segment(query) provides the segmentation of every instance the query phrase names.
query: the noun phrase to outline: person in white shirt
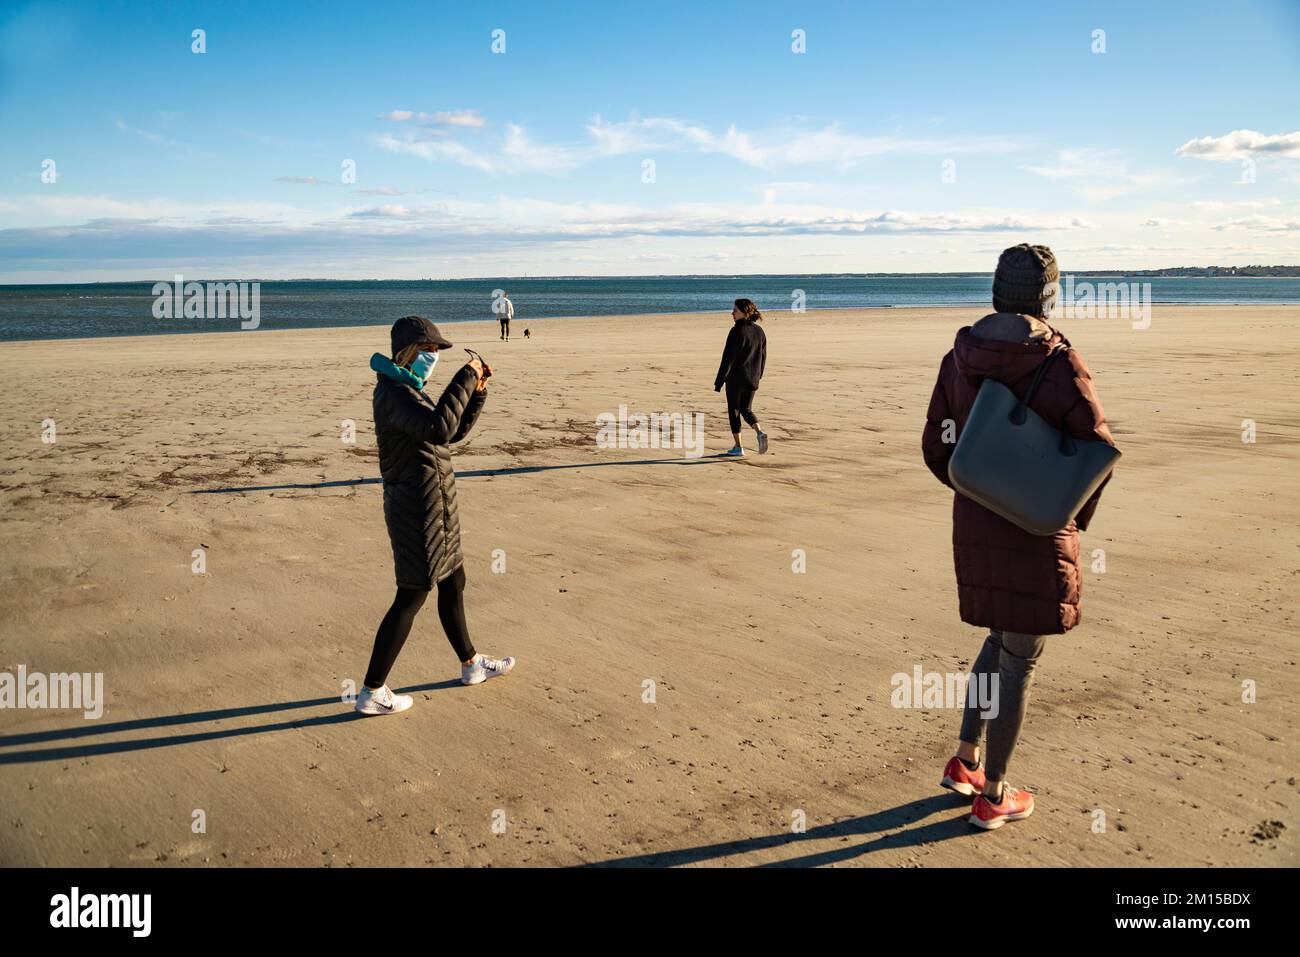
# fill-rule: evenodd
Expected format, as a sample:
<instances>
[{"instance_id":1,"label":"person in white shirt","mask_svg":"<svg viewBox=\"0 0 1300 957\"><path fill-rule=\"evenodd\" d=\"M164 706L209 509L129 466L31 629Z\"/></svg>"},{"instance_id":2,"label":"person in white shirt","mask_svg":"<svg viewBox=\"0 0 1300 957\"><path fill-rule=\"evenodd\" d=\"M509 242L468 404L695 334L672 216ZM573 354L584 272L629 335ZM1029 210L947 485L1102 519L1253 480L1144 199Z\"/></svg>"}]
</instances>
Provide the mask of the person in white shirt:
<instances>
[{"instance_id":1,"label":"person in white shirt","mask_svg":"<svg viewBox=\"0 0 1300 957\"><path fill-rule=\"evenodd\" d=\"M507 293L503 292L501 300L497 303L494 303L494 311L497 312L500 323L501 333L500 338L504 341L509 341L510 327L510 322L514 314L514 309L513 304L509 298Z\"/></svg>"}]
</instances>

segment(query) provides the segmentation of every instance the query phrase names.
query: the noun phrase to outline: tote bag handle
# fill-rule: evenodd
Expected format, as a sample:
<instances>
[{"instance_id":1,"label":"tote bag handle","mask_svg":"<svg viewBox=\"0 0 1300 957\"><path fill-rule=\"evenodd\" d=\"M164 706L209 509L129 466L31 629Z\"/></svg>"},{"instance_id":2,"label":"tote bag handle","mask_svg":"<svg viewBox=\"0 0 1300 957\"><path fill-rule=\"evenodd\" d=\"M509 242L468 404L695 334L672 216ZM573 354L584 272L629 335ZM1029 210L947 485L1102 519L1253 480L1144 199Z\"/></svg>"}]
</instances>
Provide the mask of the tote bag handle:
<instances>
[{"instance_id":1,"label":"tote bag handle","mask_svg":"<svg viewBox=\"0 0 1300 957\"><path fill-rule=\"evenodd\" d=\"M1056 358L1069 350L1070 346L1064 345L1050 350L1035 372L1029 388L1022 399L1014 406L1008 417L1012 425L1023 425L1027 417L1028 404L1039 387L1050 365ZM1077 452L1077 447L1073 438L1062 429L1061 433L1060 450L1064 456L1074 456Z\"/></svg>"}]
</instances>

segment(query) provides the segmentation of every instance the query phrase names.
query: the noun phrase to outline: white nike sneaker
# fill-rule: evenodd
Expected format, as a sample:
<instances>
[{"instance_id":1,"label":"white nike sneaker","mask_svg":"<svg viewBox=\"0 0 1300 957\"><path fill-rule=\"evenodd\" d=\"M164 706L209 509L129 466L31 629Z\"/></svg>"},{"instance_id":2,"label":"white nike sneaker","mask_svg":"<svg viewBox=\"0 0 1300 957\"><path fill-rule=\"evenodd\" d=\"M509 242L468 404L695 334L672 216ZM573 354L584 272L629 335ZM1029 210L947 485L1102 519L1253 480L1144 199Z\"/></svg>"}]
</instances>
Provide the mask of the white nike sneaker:
<instances>
[{"instance_id":1,"label":"white nike sneaker","mask_svg":"<svg viewBox=\"0 0 1300 957\"><path fill-rule=\"evenodd\" d=\"M505 675L513 669L515 662L514 657L492 658L481 654L477 654L470 665L462 664L461 683L467 685L472 685L481 683L489 678Z\"/></svg>"},{"instance_id":2,"label":"white nike sneaker","mask_svg":"<svg viewBox=\"0 0 1300 957\"><path fill-rule=\"evenodd\" d=\"M413 700L411 696L394 694L388 686L384 685L378 689L372 690L364 687L356 699L355 710L365 715L382 715L400 713L413 706Z\"/></svg>"}]
</instances>

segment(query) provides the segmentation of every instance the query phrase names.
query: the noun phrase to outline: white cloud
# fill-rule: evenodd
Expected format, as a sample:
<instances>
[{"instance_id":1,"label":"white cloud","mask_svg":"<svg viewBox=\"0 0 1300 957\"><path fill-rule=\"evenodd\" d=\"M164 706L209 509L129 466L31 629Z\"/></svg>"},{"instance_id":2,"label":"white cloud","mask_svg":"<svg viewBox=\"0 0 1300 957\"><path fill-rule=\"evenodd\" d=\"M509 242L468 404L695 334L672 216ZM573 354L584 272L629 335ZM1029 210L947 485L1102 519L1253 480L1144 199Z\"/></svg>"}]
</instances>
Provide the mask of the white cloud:
<instances>
[{"instance_id":1,"label":"white cloud","mask_svg":"<svg viewBox=\"0 0 1300 957\"><path fill-rule=\"evenodd\" d=\"M1300 131L1282 134L1268 135L1252 130L1234 130L1221 137L1207 136L1187 141L1175 151L1175 155L1195 157L1215 161L1233 161L1259 154L1292 158L1300 158Z\"/></svg>"},{"instance_id":2,"label":"white cloud","mask_svg":"<svg viewBox=\"0 0 1300 957\"><path fill-rule=\"evenodd\" d=\"M486 125L486 120L479 111L472 109L459 109L455 110L430 112L405 110L393 110L378 114L378 118L395 122L405 122L415 118L421 123L469 128L480 128Z\"/></svg>"},{"instance_id":3,"label":"white cloud","mask_svg":"<svg viewBox=\"0 0 1300 957\"><path fill-rule=\"evenodd\" d=\"M524 170L554 173L571 169L584 163L588 154L581 147L570 147L544 144L533 141L522 127L514 124L507 124L503 152L510 166L516 171Z\"/></svg>"},{"instance_id":4,"label":"white cloud","mask_svg":"<svg viewBox=\"0 0 1300 957\"><path fill-rule=\"evenodd\" d=\"M64 231L103 230L107 223L122 231L138 230L192 232L208 226L240 230L254 235L309 230L313 236L372 229L391 236L393 229L444 236L492 236L504 241L586 240L603 237L643 237L837 235L841 236L1076 231L1090 228L1086 222L1061 215L979 209L942 212L866 209L819 204L683 203L665 206L611 203L569 202L502 196L490 201L469 201L451 197L428 206L392 202L369 206L343 206L328 214L282 203L195 204L167 200L125 201L103 196L45 195L38 193L5 201L14 222L31 224L22 231L39 233L48 228Z\"/></svg>"},{"instance_id":5,"label":"white cloud","mask_svg":"<svg viewBox=\"0 0 1300 957\"><path fill-rule=\"evenodd\" d=\"M10 225L22 224L59 226L108 221L145 221L181 226L197 223L252 222L291 225L307 225L319 215L289 204L254 201L199 203L160 198L144 200L121 200L103 195L38 193L30 196L16 197L9 202Z\"/></svg>"},{"instance_id":6,"label":"white cloud","mask_svg":"<svg viewBox=\"0 0 1300 957\"><path fill-rule=\"evenodd\" d=\"M533 141L522 127L515 124L506 124L504 140L501 144L472 148L454 139L407 136L400 139L385 132L376 141L379 147L391 152L413 155L427 160L444 159L493 174L517 174L523 172L562 173L581 165L587 157L582 149L544 144Z\"/></svg>"},{"instance_id":7,"label":"white cloud","mask_svg":"<svg viewBox=\"0 0 1300 957\"><path fill-rule=\"evenodd\" d=\"M1073 192L1090 203L1101 202L1131 193L1189 185L1199 179L1159 169L1140 172L1130 171L1123 151L1088 147L1060 150L1054 162L1020 165L1022 170L1052 181L1069 185Z\"/></svg>"},{"instance_id":8,"label":"white cloud","mask_svg":"<svg viewBox=\"0 0 1300 957\"><path fill-rule=\"evenodd\" d=\"M430 120L435 123L452 126L472 128L481 128L486 125L486 120L478 111L470 109L459 109L460 110L434 112L432 115L420 113L421 120Z\"/></svg>"},{"instance_id":9,"label":"white cloud","mask_svg":"<svg viewBox=\"0 0 1300 957\"><path fill-rule=\"evenodd\" d=\"M1125 175L1127 171L1119 151L1088 148L1059 150L1054 164L1024 164L1019 168L1039 176L1056 181L1101 178Z\"/></svg>"},{"instance_id":10,"label":"white cloud","mask_svg":"<svg viewBox=\"0 0 1300 957\"><path fill-rule=\"evenodd\" d=\"M1015 147L1003 139L920 140L901 136L863 136L847 132L835 123L816 129L785 127L747 132L732 124L720 133L673 117L632 117L624 121L607 121L597 114L585 127L586 140L568 144L537 141L519 124L507 123L498 146L472 149L452 137L437 141L434 137L447 135L445 130L428 130L427 136L408 129L400 138L386 133L375 140L382 149L418 156L427 160L444 159L495 174L531 172L562 174L601 158L666 151L725 155L754 168L767 168L823 164L846 168L869 158L898 153L953 155L974 152L1004 152ZM475 110L462 110L438 114L419 114L437 125L479 129L487 123Z\"/></svg>"},{"instance_id":11,"label":"white cloud","mask_svg":"<svg viewBox=\"0 0 1300 957\"><path fill-rule=\"evenodd\" d=\"M1000 153L1012 150L1015 146L1007 140L995 138L963 138L948 140L920 139L897 135L865 136L845 131L837 122L818 130L782 129L764 134L766 159L773 165L800 165L822 163L848 167L866 159L893 154L923 154L949 157L969 153Z\"/></svg>"},{"instance_id":12,"label":"white cloud","mask_svg":"<svg viewBox=\"0 0 1300 957\"><path fill-rule=\"evenodd\" d=\"M608 122L597 115L586 129L600 155L616 155L662 149L724 154L755 167L808 165L823 163L845 167L872 157L898 153L918 153L952 155L975 152L1006 152L1014 147L1009 141L993 138L938 140L918 139L895 135L864 136L845 131L837 122L815 129L785 126L752 132L741 131L734 123L720 134L675 118L633 116L626 121Z\"/></svg>"},{"instance_id":13,"label":"white cloud","mask_svg":"<svg viewBox=\"0 0 1300 957\"><path fill-rule=\"evenodd\" d=\"M117 118L115 121L116 128L123 132L133 133L145 139L150 142L161 145L167 142L163 136L149 131L128 126L123 119Z\"/></svg>"},{"instance_id":14,"label":"white cloud","mask_svg":"<svg viewBox=\"0 0 1300 957\"><path fill-rule=\"evenodd\" d=\"M396 219L403 220L424 217L430 211L421 209L414 209L398 204L385 204L380 206L355 212L349 215L360 218L387 219Z\"/></svg>"},{"instance_id":15,"label":"white cloud","mask_svg":"<svg viewBox=\"0 0 1300 957\"><path fill-rule=\"evenodd\" d=\"M1192 208L1210 211L1221 211L1229 209L1254 209L1265 208L1280 205L1282 200L1275 198L1269 198L1262 200L1236 200L1232 201L1216 200L1198 200L1189 204Z\"/></svg>"},{"instance_id":16,"label":"white cloud","mask_svg":"<svg viewBox=\"0 0 1300 957\"><path fill-rule=\"evenodd\" d=\"M1215 229L1221 231L1231 229L1243 229L1268 232L1295 232L1300 231L1300 219L1292 219L1286 220L1260 215L1255 215L1229 221L1216 225Z\"/></svg>"},{"instance_id":17,"label":"white cloud","mask_svg":"<svg viewBox=\"0 0 1300 957\"><path fill-rule=\"evenodd\" d=\"M501 165L490 154L482 155L453 140L408 137L401 140L385 132L375 140L380 148L390 152L415 156L429 161L439 158L448 159L458 163L490 173L503 171Z\"/></svg>"},{"instance_id":18,"label":"white cloud","mask_svg":"<svg viewBox=\"0 0 1300 957\"><path fill-rule=\"evenodd\" d=\"M585 127L595 154L603 156L624 155L655 150L676 149L686 144L706 146L714 142L714 137L707 130L673 118L659 117L642 118L634 114L626 121L606 121L598 113Z\"/></svg>"},{"instance_id":19,"label":"white cloud","mask_svg":"<svg viewBox=\"0 0 1300 957\"><path fill-rule=\"evenodd\" d=\"M1013 214L984 210L944 213L922 213L894 210L877 211L815 205L774 207L770 204L687 203L658 207L603 203L558 203L544 200L500 198L492 203L445 202L432 207L413 207L392 204L354 210L347 215L350 220L426 226L436 221L441 229L458 229L475 234L578 240L605 237L647 237L820 235L853 236L1075 231L1091 228L1082 219L1032 213Z\"/></svg>"},{"instance_id":20,"label":"white cloud","mask_svg":"<svg viewBox=\"0 0 1300 957\"><path fill-rule=\"evenodd\" d=\"M903 247L941 255L954 268L982 268L984 245L994 252L1021 239L1048 242L1062 254L1072 250L1079 268L1125 262L1133 267L1199 262L1212 253L1220 262L1291 261L1300 227L1299 207L1262 198L1247 201L1270 209L1173 201L1137 211L1098 211L1085 222L1066 208L884 207L844 197L823 183L774 177L743 192L738 202L666 203L659 194L635 192L627 202L567 202L505 195L471 199L437 191L376 186L365 189L297 190L295 203L195 202L158 199L144 201L37 191L0 200L7 229L0 229L0 256L8 276L47 275L144 277L169 274L173 264L231 265L230 275L268 276L273 265L284 275L426 275L418 264L436 260L447 268L463 256L557 272L567 263L611 263L606 271L618 272L620 249L629 263L659 260L703 265L708 252L731 255L729 268L774 272L807 256L824 258L827 271L877 268ZM527 151L535 146L521 130L512 149ZM446 149L451 143L411 143L411 148ZM323 198L343 200L321 208ZM501 162L515 162L502 151Z\"/></svg>"},{"instance_id":21,"label":"white cloud","mask_svg":"<svg viewBox=\"0 0 1300 957\"><path fill-rule=\"evenodd\" d=\"M274 279L312 275L337 278L413 278L432 274L473 277L529 272L552 275L622 275L668 271L654 262L680 263L672 272L699 272L714 259L733 272L773 273L814 267L823 273L908 268L897 253L904 248L941 259L946 268L988 270L1004 246L1025 239L1048 242L1072 268L1119 266L1133 268L1201 262L1207 254L1222 264L1289 261L1295 233L1177 233L1181 246L1142 245L1134 223L1126 236L1109 227L1087 232L1050 213L961 210L950 214L809 207L775 214L761 206L698 205L657 208L500 199L477 203L452 201L435 207L399 204L372 207L373 216L285 216L273 221L239 218L101 219L72 226L0 229L0 281L82 281L168 278L176 272L194 276ZM1215 246L1215 236L1237 241Z\"/></svg>"}]
</instances>

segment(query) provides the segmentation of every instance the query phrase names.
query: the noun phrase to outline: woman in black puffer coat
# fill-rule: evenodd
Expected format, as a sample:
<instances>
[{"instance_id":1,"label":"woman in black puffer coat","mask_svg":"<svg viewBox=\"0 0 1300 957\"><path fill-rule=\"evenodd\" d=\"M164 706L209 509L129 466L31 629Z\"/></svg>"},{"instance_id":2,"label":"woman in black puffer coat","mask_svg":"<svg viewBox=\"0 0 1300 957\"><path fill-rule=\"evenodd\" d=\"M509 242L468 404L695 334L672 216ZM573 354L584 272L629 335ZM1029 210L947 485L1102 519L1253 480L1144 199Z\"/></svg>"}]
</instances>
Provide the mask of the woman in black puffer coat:
<instances>
[{"instance_id":1,"label":"woman in black puffer coat","mask_svg":"<svg viewBox=\"0 0 1300 957\"><path fill-rule=\"evenodd\" d=\"M462 664L462 684L475 684L512 670L514 658L496 659L476 653L468 633L462 598L465 584L455 483L449 446L465 438L477 420L486 398L488 369L476 358L458 371L435 404L423 390L441 351L452 346L426 318L411 315L397 321L391 329L392 359L376 352L370 363L378 378L372 399L383 486L385 517L393 553L398 594L378 630L364 685L356 703L356 711L372 715L402 712L413 704L410 696L393 694L385 680L430 590L437 589L439 618Z\"/></svg>"}]
</instances>

